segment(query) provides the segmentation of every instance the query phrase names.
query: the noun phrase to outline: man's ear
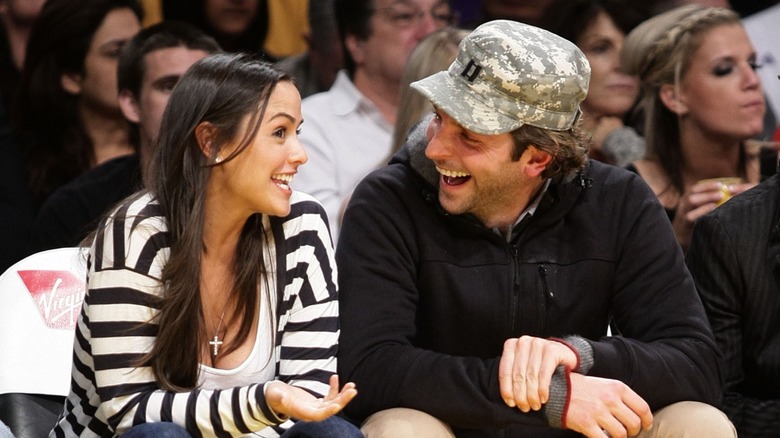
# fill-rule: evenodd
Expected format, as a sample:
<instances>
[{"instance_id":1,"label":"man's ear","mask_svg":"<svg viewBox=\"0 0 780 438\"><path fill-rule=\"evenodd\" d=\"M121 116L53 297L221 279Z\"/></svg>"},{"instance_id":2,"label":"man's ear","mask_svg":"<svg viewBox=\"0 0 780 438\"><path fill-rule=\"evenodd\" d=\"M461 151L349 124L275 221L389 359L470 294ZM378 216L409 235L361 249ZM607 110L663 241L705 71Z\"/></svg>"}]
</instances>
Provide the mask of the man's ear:
<instances>
[{"instance_id":1,"label":"man's ear","mask_svg":"<svg viewBox=\"0 0 780 438\"><path fill-rule=\"evenodd\" d=\"M688 108L678 89L672 84L664 84L660 86L659 94L660 100L669 110L678 115L683 115L688 112Z\"/></svg>"},{"instance_id":2,"label":"man's ear","mask_svg":"<svg viewBox=\"0 0 780 438\"><path fill-rule=\"evenodd\" d=\"M65 73L60 76L61 82L61 87L68 93L74 95L79 95L81 92L81 83L83 79L82 74L70 73Z\"/></svg>"},{"instance_id":3,"label":"man's ear","mask_svg":"<svg viewBox=\"0 0 780 438\"><path fill-rule=\"evenodd\" d=\"M356 65L362 65L366 58L364 47L364 42L360 40L354 35L347 35L345 38L345 45L355 64Z\"/></svg>"},{"instance_id":4,"label":"man's ear","mask_svg":"<svg viewBox=\"0 0 780 438\"><path fill-rule=\"evenodd\" d=\"M195 129L195 136L201 150L208 160L211 160L213 156L215 159L219 160L218 151L216 143L216 140L218 128L209 122L200 122Z\"/></svg>"},{"instance_id":5,"label":"man's ear","mask_svg":"<svg viewBox=\"0 0 780 438\"><path fill-rule=\"evenodd\" d=\"M539 177L545 169L549 166L552 161L552 155L540 149L533 145L529 145L523 153L520 160L525 160L524 171L527 177L534 178Z\"/></svg>"},{"instance_id":6,"label":"man's ear","mask_svg":"<svg viewBox=\"0 0 780 438\"><path fill-rule=\"evenodd\" d=\"M137 101L132 93L128 90L121 90L118 97L119 106L125 118L131 122L138 124L140 121L140 109Z\"/></svg>"}]
</instances>

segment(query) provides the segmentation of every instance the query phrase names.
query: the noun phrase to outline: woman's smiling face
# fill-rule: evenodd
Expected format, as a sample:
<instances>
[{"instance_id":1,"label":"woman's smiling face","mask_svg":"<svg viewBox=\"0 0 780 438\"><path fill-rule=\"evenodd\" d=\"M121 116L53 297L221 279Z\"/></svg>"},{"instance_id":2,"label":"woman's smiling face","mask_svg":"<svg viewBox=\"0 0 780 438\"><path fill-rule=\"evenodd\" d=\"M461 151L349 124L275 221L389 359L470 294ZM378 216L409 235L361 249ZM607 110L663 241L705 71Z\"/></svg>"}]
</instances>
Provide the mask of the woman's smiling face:
<instances>
[{"instance_id":1,"label":"woman's smiling face","mask_svg":"<svg viewBox=\"0 0 780 438\"><path fill-rule=\"evenodd\" d=\"M298 137L298 130L302 122L300 93L291 81L281 81L275 87L270 96L260 127L248 146L232 159L221 163L214 167L210 183L221 204L226 208L234 208L239 211L246 210L246 214L260 213L277 216L285 216L290 212L291 181L299 166L308 161ZM217 157L225 158L239 145L248 129L251 115L245 115L236 136L232 142L223 146Z\"/></svg>"}]
</instances>

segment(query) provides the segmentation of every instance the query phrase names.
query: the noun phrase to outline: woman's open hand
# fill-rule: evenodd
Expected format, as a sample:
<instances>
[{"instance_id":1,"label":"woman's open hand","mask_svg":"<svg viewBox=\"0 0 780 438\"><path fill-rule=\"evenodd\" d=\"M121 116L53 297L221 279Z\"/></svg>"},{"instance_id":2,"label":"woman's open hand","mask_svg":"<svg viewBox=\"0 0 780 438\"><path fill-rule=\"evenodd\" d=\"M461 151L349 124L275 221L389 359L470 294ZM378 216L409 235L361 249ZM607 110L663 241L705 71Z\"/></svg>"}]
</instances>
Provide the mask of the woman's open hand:
<instances>
[{"instance_id":1,"label":"woman's open hand","mask_svg":"<svg viewBox=\"0 0 780 438\"><path fill-rule=\"evenodd\" d=\"M335 374L330 377L330 390L326 397L318 398L303 389L281 382L273 382L268 385L265 395L268 406L279 415L292 417L299 420L308 421L321 421L341 411L357 394L354 383L349 382L339 391L339 378Z\"/></svg>"}]
</instances>

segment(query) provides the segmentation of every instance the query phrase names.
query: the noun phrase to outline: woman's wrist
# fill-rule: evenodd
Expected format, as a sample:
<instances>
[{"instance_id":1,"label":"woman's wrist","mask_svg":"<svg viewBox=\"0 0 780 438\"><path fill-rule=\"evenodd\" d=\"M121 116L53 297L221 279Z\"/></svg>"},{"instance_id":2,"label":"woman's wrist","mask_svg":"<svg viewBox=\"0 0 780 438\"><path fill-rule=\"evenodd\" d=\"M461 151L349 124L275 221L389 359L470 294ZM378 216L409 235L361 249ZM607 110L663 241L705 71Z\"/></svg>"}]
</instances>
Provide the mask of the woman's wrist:
<instances>
[{"instance_id":1,"label":"woman's wrist","mask_svg":"<svg viewBox=\"0 0 780 438\"><path fill-rule=\"evenodd\" d=\"M284 383L279 381L274 380L267 382L263 385L263 393L265 401L265 405L266 409L263 410L266 414L269 420L277 424L280 424L288 420L289 420L290 416L277 412L271 405L267 394L269 386L276 384L284 385Z\"/></svg>"}]
</instances>

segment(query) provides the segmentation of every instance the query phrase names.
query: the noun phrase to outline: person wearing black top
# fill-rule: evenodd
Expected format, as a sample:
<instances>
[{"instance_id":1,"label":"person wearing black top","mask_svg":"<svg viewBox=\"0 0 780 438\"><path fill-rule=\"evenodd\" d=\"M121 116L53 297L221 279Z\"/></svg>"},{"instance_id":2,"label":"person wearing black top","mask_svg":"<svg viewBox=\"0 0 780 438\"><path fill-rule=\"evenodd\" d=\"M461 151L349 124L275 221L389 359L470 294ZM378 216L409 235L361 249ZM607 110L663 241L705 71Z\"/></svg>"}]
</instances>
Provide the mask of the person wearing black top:
<instances>
[{"instance_id":1,"label":"person wearing black top","mask_svg":"<svg viewBox=\"0 0 780 438\"><path fill-rule=\"evenodd\" d=\"M142 187L142 179L169 95L179 78L195 61L220 50L219 45L210 37L191 25L174 22L163 22L142 31L125 46L120 56L118 71L118 81L120 106L126 118L134 125L132 138L139 144L139 153L113 159L83 174L53 193L43 205L32 227L30 251L36 252L52 248L78 245L83 238L89 235L103 213L118 202Z\"/></svg>"},{"instance_id":2,"label":"person wearing black top","mask_svg":"<svg viewBox=\"0 0 780 438\"><path fill-rule=\"evenodd\" d=\"M25 255L24 249L32 220L34 216L33 209L33 201L27 185L23 161L17 141L10 126L7 122L6 109L0 101L0 156L4 157L0 161L0 223L0 274Z\"/></svg>"},{"instance_id":3,"label":"person wearing black top","mask_svg":"<svg viewBox=\"0 0 780 438\"><path fill-rule=\"evenodd\" d=\"M777 320L780 313L780 196L780 175L775 175L756 187L734 197L710 213L698 219L694 227L691 242L686 261L704 305L718 345L724 356L725 385L722 402L723 409L737 428L739 436L745 438L776 437L780 428L780 342Z\"/></svg>"}]
</instances>

